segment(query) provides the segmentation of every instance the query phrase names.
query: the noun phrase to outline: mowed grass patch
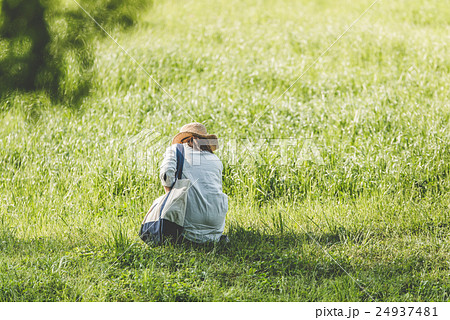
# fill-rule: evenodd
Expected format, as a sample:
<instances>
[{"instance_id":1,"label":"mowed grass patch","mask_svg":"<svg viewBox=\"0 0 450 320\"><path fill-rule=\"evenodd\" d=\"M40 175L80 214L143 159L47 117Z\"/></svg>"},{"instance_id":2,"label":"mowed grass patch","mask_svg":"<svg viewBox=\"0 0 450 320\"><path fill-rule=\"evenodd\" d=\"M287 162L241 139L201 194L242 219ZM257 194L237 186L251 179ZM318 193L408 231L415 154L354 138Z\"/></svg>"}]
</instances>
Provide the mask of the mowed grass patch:
<instances>
[{"instance_id":1,"label":"mowed grass patch","mask_svg":"<svg viewBox=\"0 0 450 320\"><path fill-rule=\"evenodd\" d=\"M371 4L367 1L173 1L155 2L149 12L142 14L136 29L113 35L180 104L175 103L109 39L93 40L96 50L93 88L79 109L52 104L44 93L14 94L2 102L0 119L0 269L0 301L372 301L448 301L450 289L448 278L450 190L450 111L449 8L443 1L380 1L276 103L272 104L333 41ZM158 177L158 165L168 140L184 122L201 121L222 139L218 154L224 164L223 186L231 201L225 228L232 241L229 245L147 247L137 238L138 226L153 200L163 192ZM276 139L284 139L299 153L307 139L316 146L324 163L301 159L290 148L285 156ZM132 138L148 128L157 134L152 141L137 142Z\"/></svg>"}]
</instances>

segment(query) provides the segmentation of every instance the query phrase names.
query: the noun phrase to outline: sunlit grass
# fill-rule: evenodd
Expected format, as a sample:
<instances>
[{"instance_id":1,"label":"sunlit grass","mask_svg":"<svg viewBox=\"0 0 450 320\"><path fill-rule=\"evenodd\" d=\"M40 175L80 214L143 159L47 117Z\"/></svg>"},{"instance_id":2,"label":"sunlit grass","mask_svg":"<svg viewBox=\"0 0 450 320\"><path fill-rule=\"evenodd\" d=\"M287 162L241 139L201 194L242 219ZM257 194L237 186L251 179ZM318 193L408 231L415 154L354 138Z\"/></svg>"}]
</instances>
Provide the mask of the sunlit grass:
<instances>
[{"instance_id":1,"label":"sunlit grass","mask_svg":"<svg viewBox=\"0 0 450 320\"><path fill-rule=\"evenodd\" d=\"M449 6L443 1L381 1L293 86L275 105L271 104L372 2L364 1L157 1L134 30L113 35L181 105L177 105L109 39L96 40L94 80L91 92L79 109L53 105L43 93L13 95L1 104L0 149L0 301L116 301L139 300L178 301L333 301L448 301L450 288L448 280L450 189L450 104ZM222 151L218 152L224 163L224 190L231 200L225 229L232 241L229 246L190 247L186 246L146 247L137 237L140 222L153 199L163 192L157 176L157 160L150 162L143 171L134 161L129 139L149 127L165 137L171 137L184 123L194 120L203 122L222 139ZM226 152L229 142L246 137L259 144L262 139L292 138L298 151L309 137L320 151L324 165L310 161L281 163L271 148L257 149L261 162L250 158L250 151L239 145L237 156ZM342 270L344 269L365 288L365 292Z\"/></svg>"}]
</instances>

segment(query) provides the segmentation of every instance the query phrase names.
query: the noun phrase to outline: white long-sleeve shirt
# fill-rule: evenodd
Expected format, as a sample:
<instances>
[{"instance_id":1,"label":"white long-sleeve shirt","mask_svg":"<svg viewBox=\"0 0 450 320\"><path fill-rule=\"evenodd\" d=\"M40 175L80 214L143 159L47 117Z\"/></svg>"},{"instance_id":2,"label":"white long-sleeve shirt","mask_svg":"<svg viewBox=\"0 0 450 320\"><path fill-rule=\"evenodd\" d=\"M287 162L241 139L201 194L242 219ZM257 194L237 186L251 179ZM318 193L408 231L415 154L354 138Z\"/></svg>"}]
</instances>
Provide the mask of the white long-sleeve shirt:
<instances>
[{"instance_id":1,"label":"white long-sleeve shirt","mask_svg":"<svg viewBox=\"0 0 450 320\"><path fill-rule=\"evenodd\" d=\"M186 212L183 235L188 240L200 243L211 241L218 241L224 229L225 223L225 218L228 208L228 197L222 191L222 174L223 166L221 161L215 154L205 151L198 151L188 146L188 144L183 144L185 152L185 158L183 167L182 178L191 180L191 185L187 197ZM167 187L171 187L175 181L176 163L176 145L171 145L166 150L163 161L160 168L160 178L163 185Z\"/></svg>"}]
</instances>

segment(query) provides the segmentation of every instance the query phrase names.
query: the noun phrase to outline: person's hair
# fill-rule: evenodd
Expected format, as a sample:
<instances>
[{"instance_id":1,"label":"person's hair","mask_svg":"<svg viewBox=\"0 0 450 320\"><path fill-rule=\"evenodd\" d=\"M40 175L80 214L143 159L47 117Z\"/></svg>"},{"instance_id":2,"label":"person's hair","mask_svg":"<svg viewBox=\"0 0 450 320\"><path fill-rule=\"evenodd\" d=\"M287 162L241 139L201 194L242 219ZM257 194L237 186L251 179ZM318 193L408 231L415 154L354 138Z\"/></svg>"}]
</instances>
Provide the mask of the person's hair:
<instances>
[{"instance_id":1,"label":"person's hair","mask_svg":"<svg viewBox=\"0 0 450 320\"><path fill-rule=\"evenodd\" d=\"M184 138L180 141L183 143L187 143L189 146L190 147L197 150L207 151L211 153L213 153L213 152L210 145L209 144L201 143L200 140L206 140L208 139L203 139L199 137L193 136L189 136Z\"/></svg>"}]
</instances>

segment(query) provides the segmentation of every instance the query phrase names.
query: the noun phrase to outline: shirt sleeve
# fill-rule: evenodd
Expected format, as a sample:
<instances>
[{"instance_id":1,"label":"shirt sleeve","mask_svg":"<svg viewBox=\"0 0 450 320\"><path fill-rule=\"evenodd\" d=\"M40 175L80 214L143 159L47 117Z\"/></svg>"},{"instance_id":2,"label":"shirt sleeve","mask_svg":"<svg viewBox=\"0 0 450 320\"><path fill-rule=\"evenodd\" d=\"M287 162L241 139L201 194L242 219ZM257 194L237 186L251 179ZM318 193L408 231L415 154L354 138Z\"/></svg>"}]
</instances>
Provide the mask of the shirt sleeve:
<instances>
[{"instance_id":1,"label":"shirt sleeve","mask_svg":"<svg viewBox=\"0 0 450 320\"><path fill-rule=\"evenodd\" d=\"M162 185L168 187L172 187L172 186L175 181L175 175L177 163L176 154L176 148L175 150L176 145L170 145L166 150L164 154L164 158L160 167L160 179L162 183Z\"/></svg>"}]
</instances>

